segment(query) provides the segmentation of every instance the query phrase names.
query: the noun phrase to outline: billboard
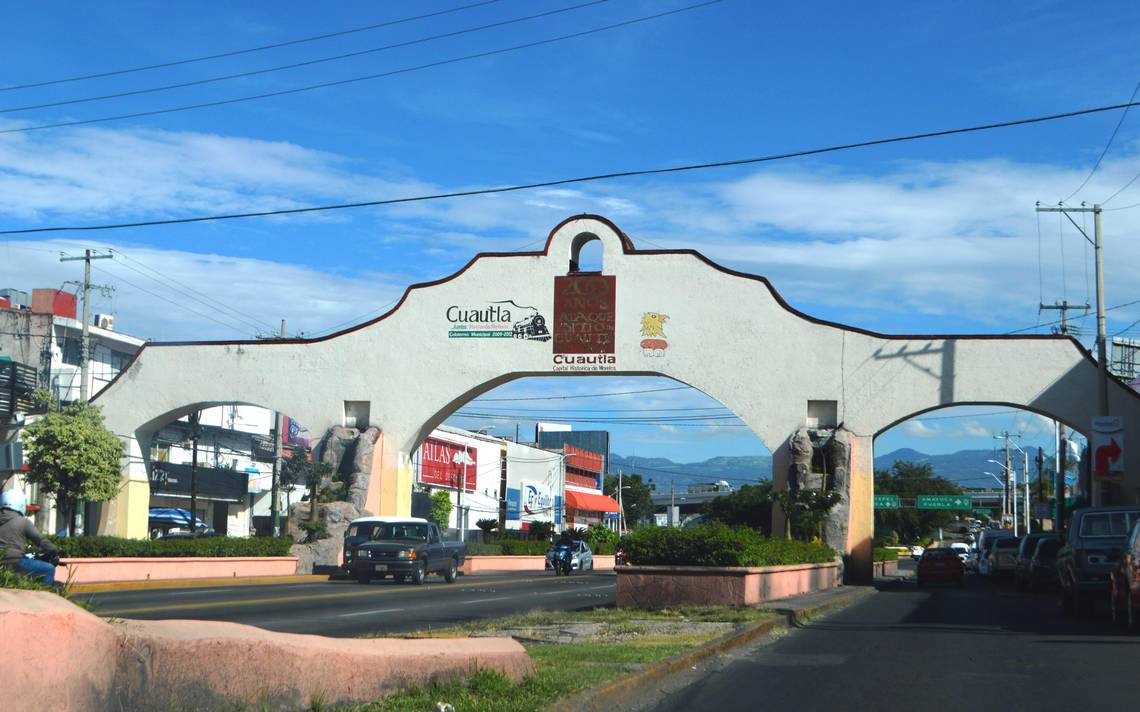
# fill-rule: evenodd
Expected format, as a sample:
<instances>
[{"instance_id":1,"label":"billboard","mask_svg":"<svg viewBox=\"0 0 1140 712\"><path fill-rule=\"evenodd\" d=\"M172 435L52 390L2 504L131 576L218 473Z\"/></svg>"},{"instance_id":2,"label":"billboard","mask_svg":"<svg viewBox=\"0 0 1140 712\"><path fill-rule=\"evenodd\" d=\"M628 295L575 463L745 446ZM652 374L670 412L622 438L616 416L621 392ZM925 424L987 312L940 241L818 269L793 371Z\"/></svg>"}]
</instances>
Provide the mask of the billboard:
<instances>
[{"instance_id":1,"label":"billboard","mask_svg":"<svg viewBox=\"0 0 1140 712\"><path fill-rule=\"evenodd\" d=\"M436 437L428 437L420 447L418 482L428 484L449 487L458 487L461 480L464 491L474 491L477 484L477 463L478 453L477 449L464 444L453 442Z\"/></svg>"},{"instance_id":2,"label":"billboard","mask_svg":"<svg viewBox=\"0 0 1140 712\"><path fill-rule=\"evenodd\" d=\"M562 476L562 459L558 454L515 443L507 443L507 472L506 517L508 529L520 529L523 523L546 521L561 523L562 496L559 489Z\"/></svg>"}]
</instances>

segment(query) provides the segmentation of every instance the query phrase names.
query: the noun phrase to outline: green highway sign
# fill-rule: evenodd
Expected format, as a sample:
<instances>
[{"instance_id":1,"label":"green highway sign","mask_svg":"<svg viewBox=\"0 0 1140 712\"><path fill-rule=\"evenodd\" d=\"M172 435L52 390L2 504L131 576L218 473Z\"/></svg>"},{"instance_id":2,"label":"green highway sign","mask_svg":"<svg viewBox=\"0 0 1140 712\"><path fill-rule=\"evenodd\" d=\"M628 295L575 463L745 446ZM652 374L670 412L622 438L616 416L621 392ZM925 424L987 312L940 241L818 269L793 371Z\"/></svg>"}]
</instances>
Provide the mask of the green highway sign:
<instances>
[{"instance_id":1,"label":"green highway sign","mask_svg":"<svg viewBox=\"0 0 1140 712\"><path fill-rule=\"evenodd\" d=\"M918 495L916 498L916 507L919 509L937 509L941 510L950 509L963 509L970 510L973 504L971 495Z\"/></svg>"},{"instance_id":2,"label":"green highway sign","mask_svg":"<svg viewBox=\"0 0 1140 712\"><path fill-rule=\"evenodd\" d=\"M898 509L900 506L899 497L896 495L874 495L874 509Z\"/></svg>"},{"instance_id":3,"label":"green highway sign","mask_svg":"<svg viewBox=\"0 0 1140 712\"><path fill-rule=\"evenodd\" d=\"M980 515L984 515L992 517L994 513L992 509L982 508L977 508L972 511L976 514Z\"/></svg>"}]
</instances>

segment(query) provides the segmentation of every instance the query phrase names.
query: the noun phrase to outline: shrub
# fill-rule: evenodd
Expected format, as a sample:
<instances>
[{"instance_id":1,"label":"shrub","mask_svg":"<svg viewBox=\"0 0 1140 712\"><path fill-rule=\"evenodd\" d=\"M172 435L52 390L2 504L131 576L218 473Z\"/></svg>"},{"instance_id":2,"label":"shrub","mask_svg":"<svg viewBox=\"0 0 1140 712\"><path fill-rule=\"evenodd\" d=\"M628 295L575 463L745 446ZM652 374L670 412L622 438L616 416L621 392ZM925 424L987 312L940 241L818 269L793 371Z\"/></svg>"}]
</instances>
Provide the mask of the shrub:
<instances>
[{"instance_id":1,"label":"shrub","mask_svg":"<svg viewBox=\"0 0 1140 712\"><path fill-rule=\"evenodd\" d=\"M648 565L732 566L767 566L830 562L835 559L835 552L822 544L783 539L772 539L755 530L746 528L733 528L717 523L689 528L645 528L637 530L623 538L622 544L630 563Z\"/></svg>"},{"instance_id":2,"label":"shrub","mask_svg":"<svg viewBox=\"0 0 1140 712\"><path fill-rule=\"evenodd\" d=\"M60 537L50 536L50 540L60 548L63 556L73 558L130 557L233 557L256 556L286 556L294 542L291 537L260 537L244 538L222 537L177 538L152 540L132 539L108 536Z\"/></svg>"},{"instance_id":3,"label":"shrub","mask_svg":"<svg viewBox=\"0 0 1140 712\"><path fill-rule=\"evenodd\" d=\"M504 554L502 544L467 543L466 548L466 556L486 556L500 555Z\"/></svg>"},{"instance_id":4,"label":"shrub","mask_svg":"<svg viewBox=\"0 0 1140 712\"><path fill-rule=\"evenodd\" d=\"M498 543L504 555L545 555L550 548L550 544L545 541L509 540L504 540Z\"/></svg>"},{"instance_id":5,"label":"shrub","mask_svg":"<svg viewBox=\"0 0 1140 712\"><path fill-rule=\"evenodd\" d=\"M892 561L898 561L898 552L893 549L879 547L875 547L873 551L873 559L875 562Z\"/></svg>"}]
</instances>

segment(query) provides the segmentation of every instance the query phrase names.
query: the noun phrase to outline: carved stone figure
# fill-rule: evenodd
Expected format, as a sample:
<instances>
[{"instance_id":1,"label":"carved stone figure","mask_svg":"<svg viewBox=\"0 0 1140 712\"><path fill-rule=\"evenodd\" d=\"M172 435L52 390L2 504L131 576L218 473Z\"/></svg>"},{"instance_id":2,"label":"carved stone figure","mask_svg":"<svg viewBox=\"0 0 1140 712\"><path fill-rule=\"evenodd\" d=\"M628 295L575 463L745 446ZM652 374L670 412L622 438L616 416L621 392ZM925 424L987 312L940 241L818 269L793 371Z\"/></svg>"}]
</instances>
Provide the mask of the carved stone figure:
<instances>
[{"instance_id":1,"label":"carved stone figure","mask_svg":"<svg viewBox=\"0 0 1140 712\"><path fill-rule=\"evenodd\" d=\"M810 478L813 453L813 446L811 436L806 428L799 428L789 440L790 459L791 461L788 479L789 490L795 492L802 488L809 487L808 482Z\"/></svg>"},{"instance_id":2,"label":"carved stone figure","mask_svg":"<svg viewBox=\"0 0 1140 712\"><path fill-rule=\"evenodd\" d=\"M826 544L837 551L845 551L847 547L848 524L850 505L850 473L851 433L842 428L835 431L824 449L824 457L828 471L828 490L839 492L839 501L829 513L823 527L823 539Z\"/></svg>"}]
</instances>

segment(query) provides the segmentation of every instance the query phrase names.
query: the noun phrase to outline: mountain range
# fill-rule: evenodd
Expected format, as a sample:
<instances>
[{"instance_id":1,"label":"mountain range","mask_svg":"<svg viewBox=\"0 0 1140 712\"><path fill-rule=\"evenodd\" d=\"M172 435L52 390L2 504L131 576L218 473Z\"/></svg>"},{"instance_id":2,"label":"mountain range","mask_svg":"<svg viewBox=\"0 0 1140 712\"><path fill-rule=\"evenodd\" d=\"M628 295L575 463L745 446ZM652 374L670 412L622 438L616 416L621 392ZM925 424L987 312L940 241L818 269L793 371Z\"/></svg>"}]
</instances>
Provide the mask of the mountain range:
<instances>
[{"instance_id":1,"label":"mountain range","mask_svg":"<svg viewBox=\"0 0 1140 712\"><path fill-rule=\"evenodd\" d=\"M637 472L646 480L652 480L658 491L668 490L672 483L678 490L685 490L689 485L726 480L735 487L751 482L770 479L772 474L772 457L767 455L747 456L718 456L700 462L678 463L666 458L626 457L616 454L610 454L610 472L615 473L620 469L626 473ZM987 461L1003 459L990 450L964 450L949 454L931 455L909 448L903 448L875 457L874 465L875 470L889 470L897 460L931 465L935 475L953 481L966 488L981 488L999 484L984 473L988 471L1000 476L1003 468ZM1029 459L1030 480L1035 481L1037 447L1024 447ZM1020 452L1013 451L1011 455L1012 465L1020 477L1024 461Z\"/></svg>"}]
</instances>

